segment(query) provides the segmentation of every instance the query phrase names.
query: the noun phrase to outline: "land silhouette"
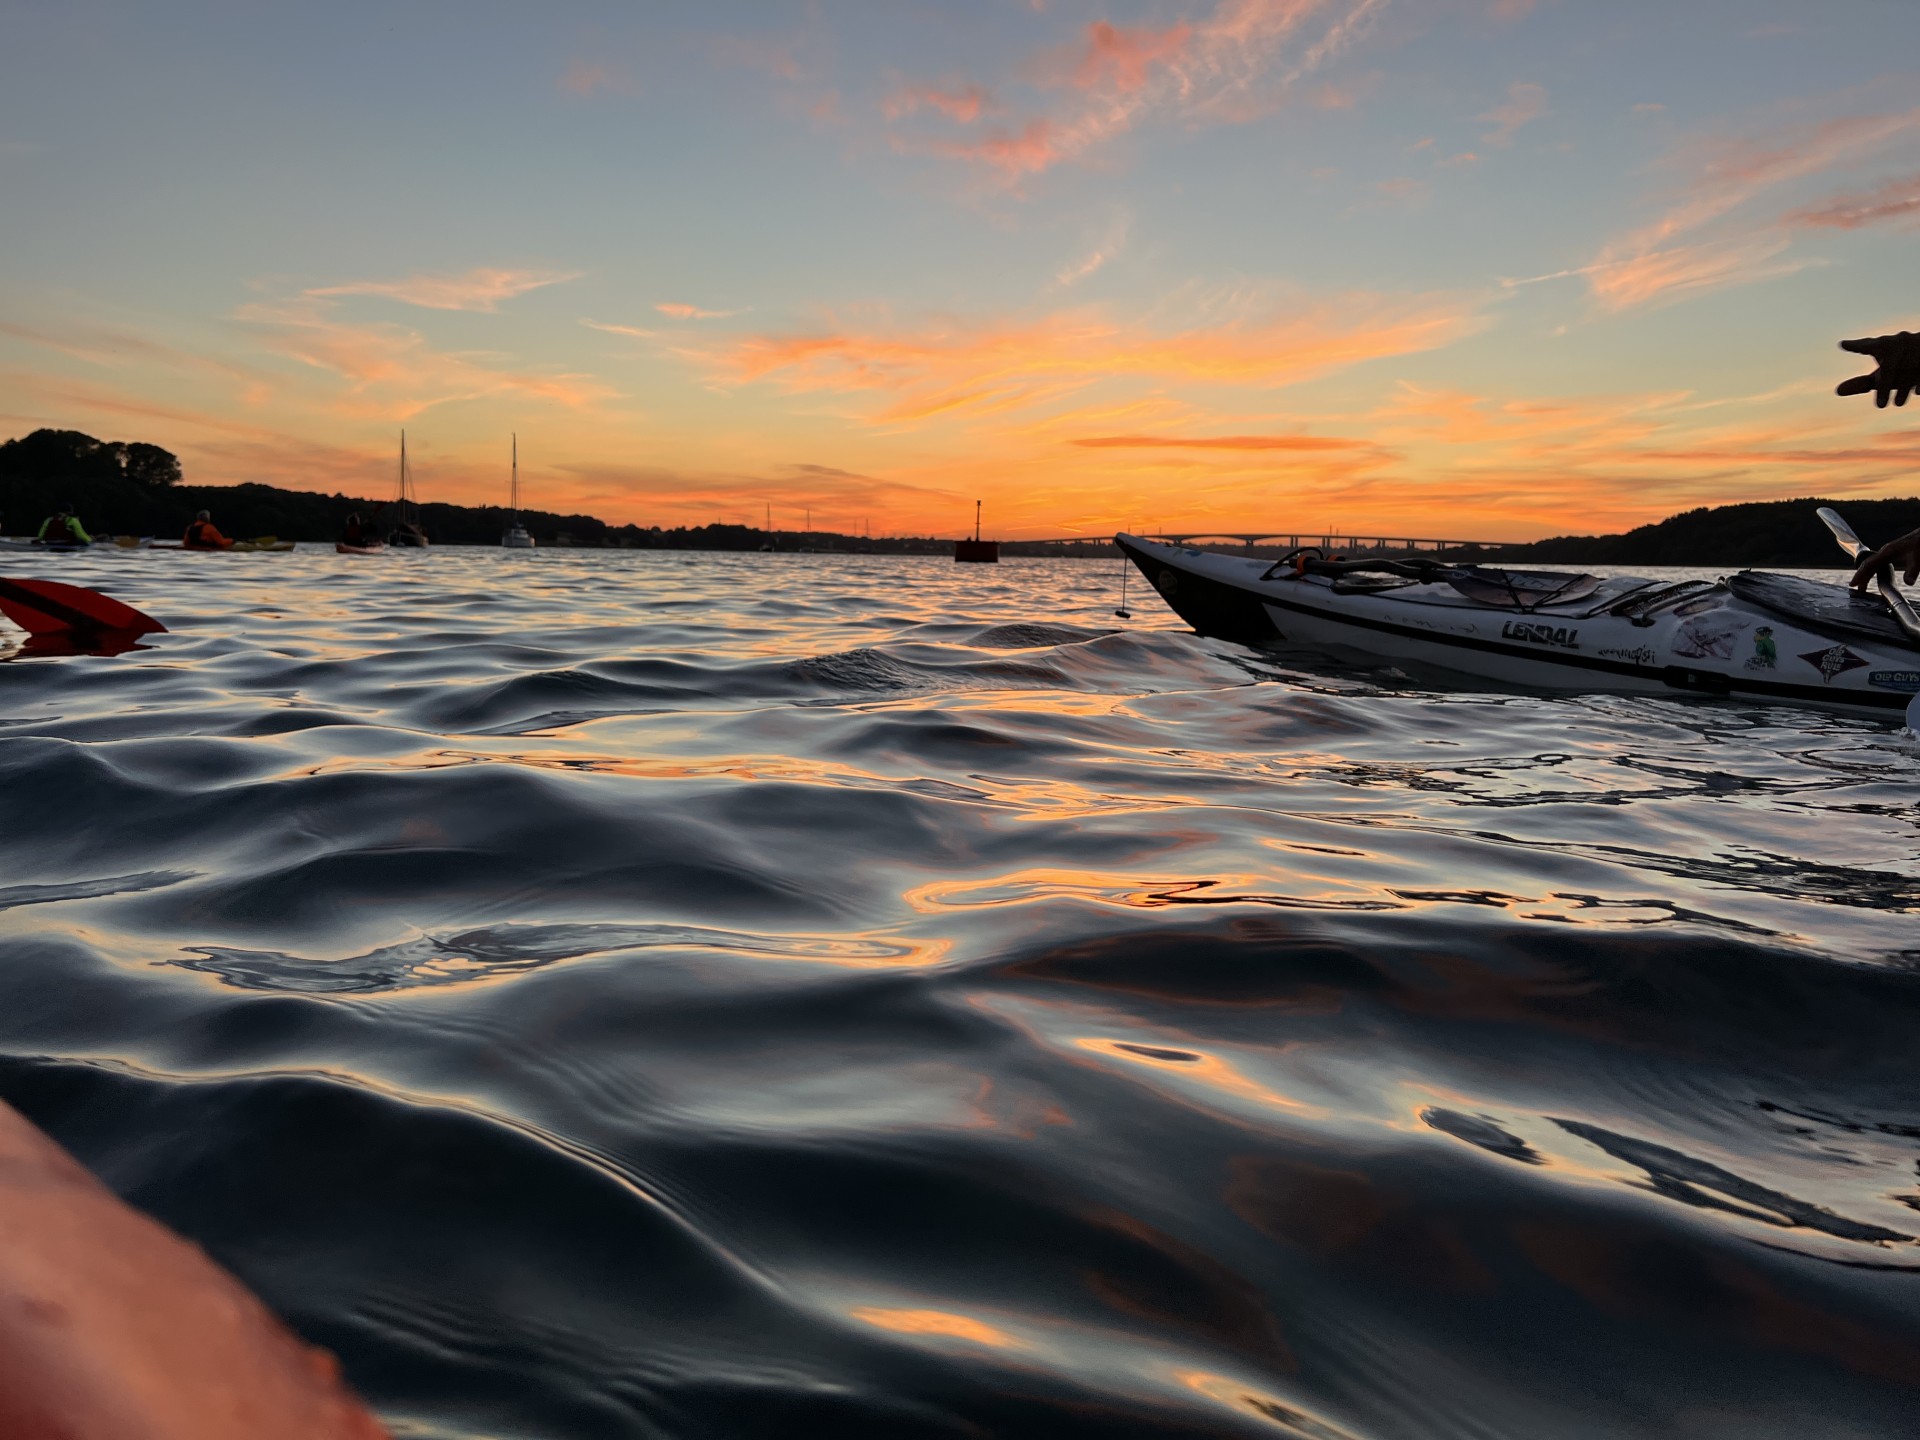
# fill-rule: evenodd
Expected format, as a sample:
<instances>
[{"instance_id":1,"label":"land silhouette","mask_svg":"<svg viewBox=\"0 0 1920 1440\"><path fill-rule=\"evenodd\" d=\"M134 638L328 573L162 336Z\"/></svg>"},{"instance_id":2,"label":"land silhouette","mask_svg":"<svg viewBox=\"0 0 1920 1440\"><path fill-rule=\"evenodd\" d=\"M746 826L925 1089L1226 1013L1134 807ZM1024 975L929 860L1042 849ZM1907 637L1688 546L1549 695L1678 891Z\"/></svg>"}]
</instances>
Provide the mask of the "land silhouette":
<instances>
[{"instance_id":1,"label":"land silhouette","mask_svg":"<svg viewBox=\"0 0 1920 1440\"><path fill-rule=\"evenodd\" d=\"M43 518L69 502L95 535L177 536L201 509L211 510L226 534L324 542L336 539L350 514L371 515L390 501L250 484L202 487L186 483L180 460L162 447L142 442L103 441L72 430L42 429L0 444L0 521L8 533L32 533ZM1840 509L1865 538L1884 539L1920 528L1920 499L1807 498L1698 508L1618 534L1562 536L1459 553L1445 558L1553 564L1839 568L1850 566L1814 513L1823 504ZM615 524L590 515L524 510L519 516L541 547L738 550L814 550L826 552L950 554L952 537L869 537L829 531L776 531L736 524L671 527ZM422 525L437 544L498 545L509 517L504 506L421 505ZM1005 541L1004 555L1112 558L1106 536L1092 536L1072 544ZM1277 548L1221 546L1233 553L1263 555Z\"/></svg>"}]
</instances>

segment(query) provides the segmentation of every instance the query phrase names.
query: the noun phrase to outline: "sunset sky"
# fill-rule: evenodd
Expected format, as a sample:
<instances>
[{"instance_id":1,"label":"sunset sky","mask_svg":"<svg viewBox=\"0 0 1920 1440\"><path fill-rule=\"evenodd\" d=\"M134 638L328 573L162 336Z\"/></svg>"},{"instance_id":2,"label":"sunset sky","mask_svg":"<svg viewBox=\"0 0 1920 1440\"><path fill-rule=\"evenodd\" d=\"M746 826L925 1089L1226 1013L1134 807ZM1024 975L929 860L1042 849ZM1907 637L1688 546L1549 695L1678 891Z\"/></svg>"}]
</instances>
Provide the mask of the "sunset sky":
<instances>
[{"instance_id":1,"label":"sunset sky","mask_svg":"<svg viewBox=\"0 0 1920 1440\"><path fill-rule=\"evenodd\" d=\"M853 0L517 5L483 3L105 4L11 4L0 24L0 437L52 425L176 450L191 478L387 495L403 425L424 499L501 502L514 430L531 505L659 525L735 520L885 533L958 533L984 497L989 529L1009 538L1148 528L1351 529L1488 540L1607 530L1726 500L1920 493L1920 413L1833 398L1835 383L1866 368L1834 349L1838 338L1920 327L1920 17L1911 0L1618 0Z\"/></svg>"}]
</instances>

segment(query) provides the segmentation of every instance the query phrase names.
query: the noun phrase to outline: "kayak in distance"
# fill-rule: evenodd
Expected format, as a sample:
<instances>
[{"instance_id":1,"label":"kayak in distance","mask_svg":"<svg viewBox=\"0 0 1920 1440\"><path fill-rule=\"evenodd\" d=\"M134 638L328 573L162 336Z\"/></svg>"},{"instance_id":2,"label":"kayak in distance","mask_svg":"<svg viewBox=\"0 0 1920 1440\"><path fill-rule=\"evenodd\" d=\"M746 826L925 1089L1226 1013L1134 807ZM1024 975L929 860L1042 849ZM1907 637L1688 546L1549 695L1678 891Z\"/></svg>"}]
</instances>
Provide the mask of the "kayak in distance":
<instances>
[{"instance_id":1,"label":"kayak in distance","mask_svg":"<svg viewBox=\"0 0 1920 1440\"><path fill-rule=\"evenodd\" d=\"M384 553L387 547L384 543L376 541L370 544L358 545L349 544L343 541L336 542L335 549L336 554L351 555L371 555Z\"/></svg>"},{"instance_id":2,"label":"kayak in distance","mask_svg":"<svg viewBox=\"0 0 1920 1440\"><path fill-rule=\"evenodd\" d=\"M1722 580L1669 580L1447 564L1428 559L1321 560L1309 548L1275 562L1211 553L1122 533L1115 542L1173 610L1202 636L1247 644L1328 646L1487 680L1537 688L1646 694L1681 693L1797 703L1897 720L1920 695L1920 623L1897 590L1881 597L1787 575L1747 571Z\"/></svg>"},{"instance_id":3,"label":"kayak in distance","mask_svg":"<svg viewBox=\"0 0 1920 1440\"><path fill-rule=\"evenodd\" d=\"M265 539L250 541L238 541L228 546L190 546L177 542L155 542L139 548L209 554L289 553L296 549L296 542L274 539Z\"/></svg>"},{"instance_id":4,"label":"kayak in distance","mask_svg":"<svg viewBox=\"0 0 1920 1440\"><path fill-rule=\"evenodd\" d=\"M59 554L86 553L98 550L118 548L114 541L98 540L90 544L68 543L49 543L30 538L12 537L0 537L0 550Z\"/></svg>"}]
</instances>

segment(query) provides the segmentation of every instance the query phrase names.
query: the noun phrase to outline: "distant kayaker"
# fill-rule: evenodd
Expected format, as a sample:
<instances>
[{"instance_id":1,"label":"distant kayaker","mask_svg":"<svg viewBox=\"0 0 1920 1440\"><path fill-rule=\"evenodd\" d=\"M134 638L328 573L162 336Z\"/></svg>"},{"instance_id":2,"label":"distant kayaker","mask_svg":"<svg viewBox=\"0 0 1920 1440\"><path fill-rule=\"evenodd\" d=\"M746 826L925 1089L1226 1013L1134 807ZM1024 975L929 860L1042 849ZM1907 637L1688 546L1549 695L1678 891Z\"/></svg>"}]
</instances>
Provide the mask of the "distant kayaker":
<instances>
[{"instance_id":1,"label":"distant kayaker","mask_svg":"<svg viewBox=\"0 0 1920 1440\"><path fill-rule=\"evenodd\" d=\"M1901 332L1894 334L1839 342L1843 350L1872 357L1878 365L1872 373L1849 379L1837 387L1837 395L1846 396L1873 392L1876 406L1886 408L1890 399L1895 406L1905 406L1910 395L1920 387L1920 333ZM1883 570L1904 569L1904 583L1910 586L1920 579L1920 530L1914 530L1862 556L1850 583L1853 588L1864 591Z\"/></svg>"},{"instance_id":2,"label":"distant kayaker","mask_svg":"<svg viewBox=\"0 0 1920 1440\"><path fill-rule=\"evenodd\" d=\"M209 510L199 510L194 520L184 531L182 543L184 548L195 550L224 550L232 547L234 541L224 535L211 523Z\"/></svg>"},{"instance_id":3,"label":"distant kayaker","mask_svg":"<svg viewBox=\"0 0 1920 1440\"><path fill-rule=\"evenodd\" d=\"M378 543L378 535L363 522L358 512L353 512L348 517L341 538L341 543L351 547L366 548Z\"/></svg>"},{"instance_id":4,"label":"distant kayaker","mask_svg":"<svg viewBox=\"0 0 1920 1440\"><path fill-rule=\"evenodd\" d=\"M62 505L55 514L45 519L36 536L37 543L51 545L90 545L93 539L75 516L71 505Z\"/></svg>"}]
</instances>

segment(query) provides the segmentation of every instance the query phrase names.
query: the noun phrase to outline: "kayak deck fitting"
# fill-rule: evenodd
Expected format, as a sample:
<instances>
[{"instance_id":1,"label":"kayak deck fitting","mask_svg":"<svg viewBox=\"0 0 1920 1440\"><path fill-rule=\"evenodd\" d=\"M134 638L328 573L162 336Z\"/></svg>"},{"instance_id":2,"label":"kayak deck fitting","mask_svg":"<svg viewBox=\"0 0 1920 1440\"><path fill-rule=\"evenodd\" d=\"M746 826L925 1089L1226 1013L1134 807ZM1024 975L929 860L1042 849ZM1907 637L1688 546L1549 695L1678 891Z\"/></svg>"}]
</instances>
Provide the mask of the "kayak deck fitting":
<instances>
[{"instance_id":1,"label":"kayak deck fitting","mask_svg":"<svg viewBox=\"0 0 1920 1440\"><path fill-rule=\"evenodd\" d=\"M1726 580L1670 580L1443 564L1430 559L1276 562L1212 553L1122 533L1115 542L1174 611L1201 635L1259 647L1286 645L1326 646L1526 687L1631 693L1688 693L1791 702L1896 718L1920 692L1920 640L1904 628L1886 599L1787 575L1745 571Z\"/></svg>"}]
</instances>

